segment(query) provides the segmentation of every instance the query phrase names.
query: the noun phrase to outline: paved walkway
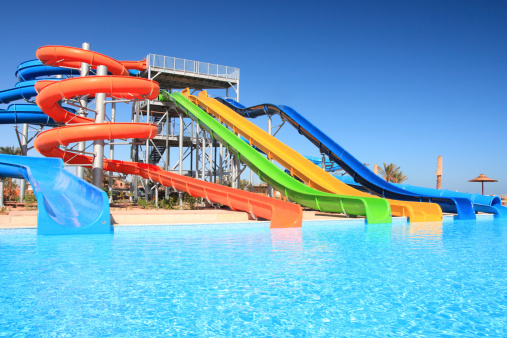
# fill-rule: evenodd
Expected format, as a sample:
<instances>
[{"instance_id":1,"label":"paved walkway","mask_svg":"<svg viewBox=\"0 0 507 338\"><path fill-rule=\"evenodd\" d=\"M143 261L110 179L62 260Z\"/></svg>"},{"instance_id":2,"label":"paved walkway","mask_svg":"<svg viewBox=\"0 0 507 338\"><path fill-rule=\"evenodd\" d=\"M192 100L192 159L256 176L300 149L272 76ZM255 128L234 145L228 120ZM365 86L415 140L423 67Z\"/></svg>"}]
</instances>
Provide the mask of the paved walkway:
<instances>
[{"instance_id":1,"label":"paved walkway","mask_svg":"<svg viewBox=\"0 0 507 338\"><path fill-rule=\"evenodd\" d=\"M131 210L127 209L111 209L111 223L115 226L163 225L180 224L208 224L257 222L260 220L254 220L248 213L236 211L218 209L192 210L151 210L135 209ZM0 229L5 228L37 228L37 211L10 211L9 215L0 215ZM319 221L327 220L331 221L342 220L351 220L344 215L324 213L312 211L303 211L303 221Z\"/></svg>"}]
</instances>

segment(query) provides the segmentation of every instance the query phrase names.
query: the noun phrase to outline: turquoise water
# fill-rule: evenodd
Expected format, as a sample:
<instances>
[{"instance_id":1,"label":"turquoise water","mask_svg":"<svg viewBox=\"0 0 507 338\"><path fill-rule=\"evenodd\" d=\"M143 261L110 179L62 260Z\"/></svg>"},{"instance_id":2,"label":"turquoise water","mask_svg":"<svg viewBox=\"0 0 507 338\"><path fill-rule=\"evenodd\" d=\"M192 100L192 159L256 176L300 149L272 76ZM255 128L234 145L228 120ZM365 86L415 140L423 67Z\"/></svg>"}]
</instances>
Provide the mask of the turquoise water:
<instances>
[{"instance_id":1,"label":"turquoise water","mask_svg":"<svg viewBox=\"0 0 507 338\"><path fill-rule=\"evenodd\" d=\"M252 225L133 227L115 228L115 235L42 237L31 230L0 230L0 336L146 336L264 337L303 336L313 337L406 336L452 337L459 336L507 336L507 222L487 219L480 221L366 226L360 222L305 222L304 229L270 230L266 224Z\"/></svg>"}]
</instances>

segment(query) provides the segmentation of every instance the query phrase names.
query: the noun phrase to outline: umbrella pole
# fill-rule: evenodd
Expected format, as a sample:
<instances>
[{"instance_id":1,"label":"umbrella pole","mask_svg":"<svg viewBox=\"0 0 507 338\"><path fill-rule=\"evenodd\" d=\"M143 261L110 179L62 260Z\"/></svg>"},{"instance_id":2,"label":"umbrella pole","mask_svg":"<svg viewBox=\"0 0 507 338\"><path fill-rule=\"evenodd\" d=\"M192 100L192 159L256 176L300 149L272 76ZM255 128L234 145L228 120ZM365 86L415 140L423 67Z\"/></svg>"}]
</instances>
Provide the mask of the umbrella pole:
<instances>
[{"instance_id":1,"label":"umbrella pole","mask_svg":"<svg viewBox=\"0 0 507 338\"><path fill-rule=\"evenodd\" d=\"M482 195L484 195L484 182L480 182L482 183Z\"/></svg>"}]
</instances>

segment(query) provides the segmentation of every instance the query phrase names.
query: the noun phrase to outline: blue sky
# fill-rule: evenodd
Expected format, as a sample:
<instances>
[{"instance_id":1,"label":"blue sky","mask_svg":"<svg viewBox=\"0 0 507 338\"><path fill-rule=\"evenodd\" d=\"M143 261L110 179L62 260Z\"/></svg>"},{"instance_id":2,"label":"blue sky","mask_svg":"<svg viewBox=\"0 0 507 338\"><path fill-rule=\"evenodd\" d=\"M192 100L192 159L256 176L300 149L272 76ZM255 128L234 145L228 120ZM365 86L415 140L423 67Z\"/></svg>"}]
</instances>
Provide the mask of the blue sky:
<instances>
[{"instance_id":1,"label":"blue sky","mask_svg":"<svg viewBox=\"0 0 507 338\"><path fill-rule=\"evenodd\" d=\"M2 50L0 54L0 89L11 88L15 83L14 72L20 62L34 58L37 47L50 44L81 46L81 42L89 42L94 50L120 60L138 60L152 53L239 67L241 71L240 100L245 106L268 102L290 105L361 161L372 164L396 163L410 179L406 183L434 188L437 157L443 155L443 188L468 192L480 192L480 184L466 182L482 173L500 181L486 185L487 194L507 194L506 114L507 106L507 3L503 1L326 1L303 2L267 1L178 2L88 1L74 6L64 2L12 2L4 3ZM289 127L283 127L280 138L304 155L319 156L316 148ZM16 141L12 126L0 126L1 137L0 146L14 145ZM257 123L266 127L266 119L257 119ZM125 121L130 117L129 109L125 108Z\"/></svg>"}]
</instances>

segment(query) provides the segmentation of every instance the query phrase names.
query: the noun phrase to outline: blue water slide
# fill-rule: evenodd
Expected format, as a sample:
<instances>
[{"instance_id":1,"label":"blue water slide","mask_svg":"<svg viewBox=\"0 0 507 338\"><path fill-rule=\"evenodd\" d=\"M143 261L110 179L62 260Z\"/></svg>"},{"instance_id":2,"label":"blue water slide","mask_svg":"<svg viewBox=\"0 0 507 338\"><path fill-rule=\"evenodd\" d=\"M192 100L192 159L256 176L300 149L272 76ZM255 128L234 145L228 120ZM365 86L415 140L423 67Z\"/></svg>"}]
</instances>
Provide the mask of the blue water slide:
<instances>
[{"instance_id":1,"label":"blue water slide","mask_svg":"<svg viewBox=\"0 0 507 338\"><path fill-rule=\"evenodd\" d=\"M33 78L45 76L43 77L58 75L76 75L76 70L54 67L48 67L44 66L37 60L22 62L18 68L16 75L21 81L16 84L13 88L2 90L0 92L0 103L6 104L14 101L21 100L28 101L36 96L35 83L38 81ZM35 124L51 126L56 126L55 121L42 112L38 106L34 104L14 104L8 106L7 109L0 109L0 124L15 124L20 123ZM64 108L70 111L74 113L74 110L69 108ZM51 79L55 81L60 79Z\"/></svg>"},{"instance_id":2,"label":"blue water slide","mask_svg":"<svg viewBox=\"0 0 507 338\"><path fill-rule=\"evenodd\" d=\"M48 66L44 65L41 61L36 59L36 60L25 61L18 65L15 75L19 81L23 81L32 80L41 77L49 77L58 75L69 76L80 76L80 70L76 69L57 67ZM132 76L136 76L141 72L137 70L129 70L129 74ZM93 69L89 71L93 75L95 71ZM113 73L108 73L111 75Z\"/></svg>"},{"instance_id":3,"label":"blue water slide","mask_svg":"<svg viewBox=\"0 0 507 338\"><path fill-rule=\"evenodd\" d=\"M423 194L428 194L439 195L443 197L460 197L470 199L474 204L476 211L488 213L493 213L498 217L507 217L507 207L503 206L501 202L501 198L498 196L487 196L479 194L472 194L452 191L445 189L436 189L414 186L406 184L390 183L393 185L405 190L415 192L419 192ZM336 178L349 185L357 189L363 188L360 184L355 181L350 175L343 175L333 174Z\"/></svg>"},{"instance_id":4,"label":"blue water slide","mask_svg":"<svg viewBox=\"0 0 507 338\"><path fill-rule=\"evenodd\" d=\"M43 113L41 109L37 105L33 104L11 104L5 109L0 109L0 124L21 124L25 123L30 124L35 124L47 126L57 126L56 122L47 115Z\"/></svg>"},{"instance_id":5,"label":"blue water slide","mask_svg":"<svg viewBox=\"0 0 507 338\"><path fill-rule=\"evenodd\" d=\"M385 198L410 201L439 203L443 212L456 213L459 219L475 219L475 208L470 198L441 196L436 194L427 194L408 191L400 188L385 181L374 173L321 131L293 109L287 106L280 105L266 104L259 105L247 108L235 100L216 98L218 100L245 117L249 117L254 118L263 115L269 115L278 114L287 121L314 144L317 146L322 153L328 156L330 160L335 162L365 188L372 193ZM491 208L484 206L490 212L498 216L504 215L495 208Z\"/></svg>"},{"instance_id":6,"label":"blue water slide","mask_svg":"<svg viewBox=\"0 0 507 338\"><path fill-rule=\"evenodd\" d=\"M110 220L110 212L107 194L103 191L65 170L62 159L50 158L43 158L8 155L0 155L0 177L9 177L29 180L38 203L37 222L37 233L41 235L86 234L109 234L113 232Z\"/></svg>"},{"instance_id":7,"label":"blue water slide","mask_svg":"<svg viewBox=\"0 0 507 338\"><path fill-rule=\"evenodd\" d=\"M0 91L0 103L6 104L14 101L23 99L28 100L37 95L34 86L37 81L33 80L28 81L19 82L12 88Z\"/></svg>"},{"instance_id":8,"label":"blue water slide","mask_svg":"<svg viewBox=\"0 0 507 338\"><path fill-rule=\"evenodd\" d=\"M325 162L325 170L329 172L333 172L337 171L342 170L341 167L334 162L329 160L330 159L326 159ZM322 159L321 157L307 156L303 156L307 159L313 163L321 167L322 167Z\"/></svg>"},{"instance_id":9,"label":"blue water slide","mask_svg":"<svg viewBox=\"0 0 507 338\"><path fill-rule=\"evenodd\" d=\"M41 77L49 77L58 75L71 76L80 76L80 71L76 69L65 68L48 66L43 65L41 61L36 59L37 60L32 60L23 62L19 64L17 69L15 75L19 81L23 81L32 80Z\"/></svg>"}]
</instances>

